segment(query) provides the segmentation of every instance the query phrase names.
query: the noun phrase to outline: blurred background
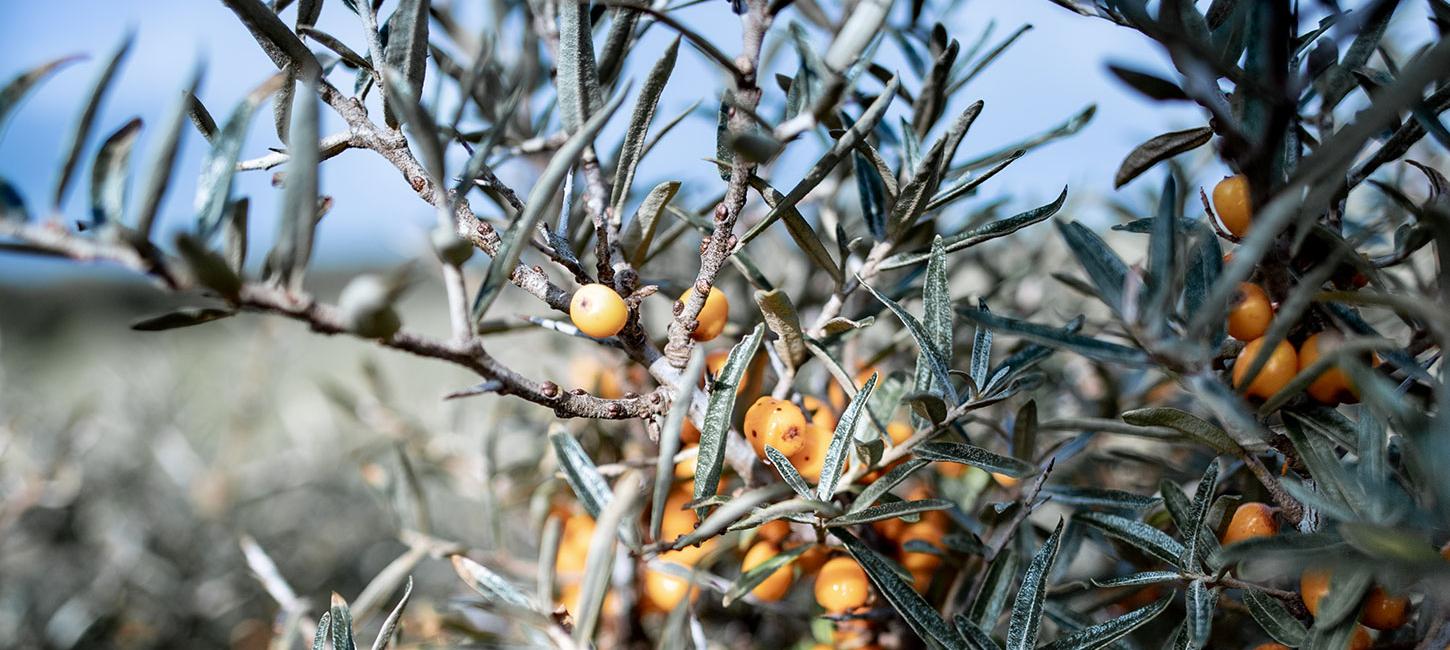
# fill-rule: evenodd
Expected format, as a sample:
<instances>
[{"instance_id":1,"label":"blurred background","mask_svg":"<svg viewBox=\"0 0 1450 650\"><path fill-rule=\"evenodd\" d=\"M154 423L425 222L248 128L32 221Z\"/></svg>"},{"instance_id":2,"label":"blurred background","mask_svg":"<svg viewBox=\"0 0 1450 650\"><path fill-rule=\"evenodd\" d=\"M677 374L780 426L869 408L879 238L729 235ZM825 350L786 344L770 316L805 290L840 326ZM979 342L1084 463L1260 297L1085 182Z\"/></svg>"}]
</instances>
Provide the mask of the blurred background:
<instances>
[{"instance_id":1,"label":"blurred background","mask_svg":"<svg viewBox=\"0 0 1450 650\"><path fill-rule=\"evenodd\" d=\"M378 572L408 551L397 531L420 528L478 549L505 549L522 530L499 531L496 512L527 503L500 503L492 487L497 477L533 471L545 453L549 412L492 395L444 402L443 396L475 382L464 370L384 351L352 339L320 337L293 323L253 316L159 334L132 332L130 321L188 303L117 269L3 254L0 258L0 647L263 646L278 606L247 568L239 539L253 537L299 597L324 607L329 590L354 598ZM1151 102L1107 73L1108 61L1166 74L1165 55L1123 30L1070 13L1045 0L958 2L944 18L953 35L967 43L991 29L991 44L1030 27L964 94L987 103L962 148L967 157L1029 138L1095 105L1095 115L1081 132L1033 151L994 179L973 202L999 202L1007 215L1048 202L1066 185L1071 200L1063 215L1104 227L1158 186L1146 177L1115 193L1111 183L1119 161L1136 145L1158 133L1202 124L1203 116L1189 104ZM75 52L92 55L43 84L17 112L0 142L0 173L37 205L50 193L65 141L98 63L129 28L138 39L97 122L104 133L134 116L158 124L198 58L207 63L200 99L218 118L275 68L230 11L214 0L60 0L0 3L1 78L6 80L44 61ZM392 168L371 152L350 151L322 165L322 191L337 201L318 231L309 290L330 302L352 274L415 259L432 268L426 233L435 219ZM714 151L715 107L724 81L696 50L684 47L658 113L669 116L705 100L640 167L636 188L675 178L703 195L718 191L719 178L704 158ZM618 364L532 328L489 340L498 357L529 375L579 386L580 364ZM188 126L176 180L163 207L162 231L189 227L194 180L207 143ZM234 193L252 197L252 239L269 242L281 198L266 171L238 175ZM730 53L738 45L738 24L725 2L706 2L678 14ZM426 616L459 587L447 562L421 561L411 571L433 603L414 606L420 626L443 624ZM441 285L423 281L401 307L410 328L445 333ZM361 25L340 3L328 3L318 27L361 49ZM654 29L640 42L625 75L639 79L671 39L665 29ZM258 157L277 144L266 106L253 122L242 158ZM1416 44L1429 32L1420 3L1402 9L1393 27ZM1205 149L1183 159L1190 177L1203 184L1224 174ZM501 178L524 193L536 168L523 162L500 167ZM785 159L772 170L776 187L789 187L810 159ZM486 3L454 2L477 32L490 25ZM84 218L84 192L74 190L58 219ZM541 306L508 295L497 311L541 313ZM768 48L784 43L789 10L767 38ZM618 119L603 138L616 141L623 124ZM324 134L341 126L324 110ZM135 158L146 160L148 137L141 138ZM466 154L455 148L449 162L459 166ZM902 59L887 43L884 61Z\"/></svg>"}]
</instances>

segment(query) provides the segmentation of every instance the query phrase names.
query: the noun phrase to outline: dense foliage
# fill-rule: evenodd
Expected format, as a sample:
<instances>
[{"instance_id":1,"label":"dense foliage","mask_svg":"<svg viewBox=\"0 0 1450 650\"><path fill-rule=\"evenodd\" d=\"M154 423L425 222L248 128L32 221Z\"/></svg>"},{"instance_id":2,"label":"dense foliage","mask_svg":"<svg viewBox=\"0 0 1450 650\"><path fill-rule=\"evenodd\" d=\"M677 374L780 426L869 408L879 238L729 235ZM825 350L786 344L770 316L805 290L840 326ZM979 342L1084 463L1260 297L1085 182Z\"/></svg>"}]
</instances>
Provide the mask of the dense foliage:
<instances>
[{"instance_id":1,"label":"dense foliage","mask_svg":"<svg viewBox=\"0 0 1450 650\"><path fill-rule=\"evenodd\" d=\"M1151 138L1120 163L1116 185L1162 176L1151 198L1124 193L1112 234L1059 217L1070 193L1013 216L983 197L993 175L1041 144L1073 134L1092 118L1092 107L1000 151L971 151L972 122L991 106L967 97L971 81L1022 34L960 42L946 29L955 4L738 0L711 10L740 24L700 32L672 15L686 3L499 1L496 32L470 34L444 3L223 0L279 69L218 122L196 97L199 69L158 131L134 197L127 196L139 120L110 131L93 154L88 220L62 224L59 216L130 38L102 59L48 203L38 210L7 182L0 189L3 250L121 264L201 303L136 323L137 330L169 330L260 311L470 370L480 382L449 397L500 395L545 407L526 412L550 454L485 485L496 545L434 537L417 469L399 452L414 508L397 533L409 550L354 596L318 609L296 594L272 558L294 551L240 538L249 565L276 605L274 645L351 648L362 631L377 642L578 647L795 646L1050 649L1167 647L1438 648L1449 645L1450 485L1434 469L1450 460L1450 433L1438 405L1450 396L1440 352L1450 336L1444 257L1450 250L1450 182L1441 170L1450 141L1450 41L1390 45L1384 37L1402 2L1375 0L1343 10L1335 2L1056 0L1062 7L1162 45L1178 72L1174 78L1114 67L1123 82L1153 99L1200 106L1204 125ZM413 266L353 279L331 305L310 294L306 274L317 224L348 187L319 188L319 165L351 149L382 156L438 215L432 240L451 333L440 338L416 329L400 301L419 279ZM638 163L669 138L680 117L655 115L684 44L717 68L729 86L701 99L718 118L710 184L636 183ZM521 327L506 294L530 295L550 311L523 324L596 345L567 386L511 368L491 353L491 336ZM157 242L155 223L189 120L211 146L197 180L194 228ZM277 168L283 209L262 265L249 264L249 200L232 192L235 175ZM448 560L472 597L415 593L411 571ZM33 68L0 90L0 127L30 89L72 61L67 57ZM241 156L250 122L270 100L280 146L257 159ZM417 405L365 405L334 392L340 408L403 430ZM1182 159L1211 148L1226 178L1198 191ZM315 27L322 11L354 15L364 37L352 44ZM533 184L522 197L494 169L534 164ZM662 53L634 46L648 29L679 35ZM1448 27L1450 4L1429 0L1437 34ZM320 133L321 111L336 112L346 130ZM809 161L798 169L778 164L789 152ZM653 303L672 306L668 319L645 314ZM1067 289L1045 302L1047 279Z\"/></svg>"}]
</instances>

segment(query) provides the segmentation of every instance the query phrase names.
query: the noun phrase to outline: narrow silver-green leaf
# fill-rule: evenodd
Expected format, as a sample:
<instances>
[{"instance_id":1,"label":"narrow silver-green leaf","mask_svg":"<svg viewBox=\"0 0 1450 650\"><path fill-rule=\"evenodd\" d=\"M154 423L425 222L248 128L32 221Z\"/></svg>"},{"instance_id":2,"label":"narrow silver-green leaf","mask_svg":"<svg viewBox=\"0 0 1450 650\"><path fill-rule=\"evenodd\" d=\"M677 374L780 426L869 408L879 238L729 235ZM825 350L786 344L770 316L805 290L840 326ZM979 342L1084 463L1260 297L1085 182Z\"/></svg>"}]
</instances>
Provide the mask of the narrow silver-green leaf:
<instances>
[{"instance_id":1,"label":"narrow silver-green leaf","mask_svg":"<svg viewBox=\"0 0 1450 650\"><path fill-rule=\"evenodd\" d=\"M1124 510L1144 510L1157 505L1161 501L1158 497L1146 496L1120 490L1107 488L1077 487L1058 485L1047 485L1043 487L1044 492L1052 495L1053 502L1078 507L1089 507Z\"/></svg>"},{"instance_id":2,"label":"narrow silver-green leaf","mask_svg":"<svg viewBox=\"0 0 1450 650\"><path fill-rule=\"evenodd\" d=\"M868 284L862 283L868 291L899 318L918 345L920 356L926 361L934 378L951 405L956 405L961 401L950 377L949 367L946 361L939 356L923 325L895 301L881 293Z\"/></svg>"},{"instance_id":3,"label":"narrow silver-green leaf","mask_svg":"<svg viewBox=\"0 0 1450 650\"><path fill-rule=\"evenodd\" d=\"M1246 589L1242 591L1243 601L1253 618L1266 633L1277 642L1293 648L1301 647L1307 634L1307 630L1301 622L1289 612L1286 606L1276 598L1256 589Z\"/></svg>"},{"instance_id":4,"label":"narrow silver-green leaf","mask_svg":"<svg viewBox=\"0 0 1450 650\"><path fill-rule=\"evenodd\" d=\"M837 529L832 532L843 544L852 557L857 561L880 593L902 617L917 635L949 649L966 648L965 641L941 617L934 607L919 594L894 569L891 562L850 534L842 529Z\"/></svg>"},{"instance_id":5,"label":"narrow silver-green leaf","mask_svg":"<svg viewBox=\"0 0 1450 650\"><path fill-rule=\"evenodd\" d=\"M779 570L789 570L786 566L812 547L812 544L799 544L794 547L783 551L775 555L758 565L743 573L723 596L721 605L727 607L732 603L750 592L757 586Z\"/></svg>"},{"instance_id":6,"label":"narrow silver-green leaf","mask_svg":"<svg viewBox=\"0 0 1450 650\"><path fill-rule=\"evenodd\" d=\"M899 501L880 504L849 513L828 520L823 524L829 527L835 527L855 525L896 518L928 511L936 511L949 509L953 506L953 502L943 499L924 499L912 501Z\"/></svg>"},{"instance_id":7,"label":"narrow silver-green leaf","mask_svg":"<svg viewBox=\"0 0 1450 650\"><path fill-rule=\"evenodd\" d=\"M792 370L804 363L810 354L806 347L801 324L795 307L789 296L779 289L767 291L755 291L754 296L767 326L777 337L773 344L780 359Z\"/></svg>"},{"instance_id":8,"label":"narrow silver-green leaf","mask_svg":"<svg viewBox=\"0 0 1450 650\"><path fill-rule=\"evenodd\" d=\"M53 204L57 209L61 206L89 136L95 125L100 109L101 104L109 91L122 62L128 53L134 41L134 31L128 30L119 44L115 47L92 84L75 125L69 132L68 143L62 148L65 152L57 177L53 198Z\"/></svg>"},{"instance_id":9,"label":"narrow silver-green leaf","mask_svg":"<svg viewBox=\"0 0 1450 650\"><path fill-rule=\"evenodd\" d=\"M1022 229L1050 218L1058 212L1065 202L1067 191L1066 185L1059 196L1050 203L1013 216L997 220L983 226L946 238L943 242L945 252L949 253L961 250L1014 233ZM912 265L929 260L930 252L896 254L884 260L881 266L882 270L894 269Z\"/></svg>"},{"instance_id":10,"label":"narrow silver-green leaf","mask_svg":"<svg viewBox=\"0 0 1450 650\"><path fill-rule=\"evenodd\" d=\"M413 578L409 576L405 584L404 591L399 601L384 621L372 646L372 650L385 650L391 645L394 635L401 620L402 615L411 597L413 589Z\"/></svg>"},{"instance_id":11,"label":"narrow silver-green leaf","mask_svg":"<svg viewBox=\"0 0 1450 650\"><path fill-rule=\"evenodd\" d=\"M741 381L748 366L755 355L764 337L764 324L757 324L752 332L731 349L725 364L717 375L711 389L703 423L700 429L699 454L696 465L696 478L694 484L694 498L698 500L716 494L724 461L724 452L736 398L736 388Z\"/></svg>"},{"instance_id":12,"label":"narrow silver-green leaf","mask_svg":"<svg viewBox=\"0 0 1450 650\"><path fill-rule=\"evenodd\" d=\"M1106 513L1096 512L1079 512L1073 515L1073 520L1095 528L1175 567L1179 566L1184 550L1183 545L1166 533L1144 522Z\"/></svg>"},{"instance_id":13,"label":"narrow silver-green leaf","mask_svg":"<svg viewBox=\"0 0 1450 650\"><path fill-rule=\"evenodd\" d=\"M63 67L84 59L83 55L72 55L52 60L19 74L0 89L0 138L4 135L10 118L16 108L32 89Z\"/></svg>"},{"instance_id":14,"label":"narrow silver-green leaf","mask_svg":"<svg viewBox=\"0 0 1450 650\"><path fill-rule=\"evenodd\" d=\"M1191 129L1171 132L1154 137L1135 148L1122 162L1115 176L1114 187L1119 188L1148 170L1158 163L1206 144L1212 138L1213 130L1208 127L1200 127Z\"/></svg>"},{"instance_id":15,"label":"narrow silver-green leaf","mask_svg":"<svg viewBox=\"0 0 1450 650\"><path fill-rule=\"evenodd\" d=\"M134 228L141 237L149 237L162 200L169 186L174 169L182 131L187 118L188 108L201 82L203 67L199 63L189 76L189 80L164 121L147 164L147 175L141 187Z\"/></svg>"},{"instance_id":16,"label":"narrow silver-green leaf","mask_svg":"<svg viewBox=\"0 0 1450 650\"><path fill-rule=\"evenodd\" d=\"M261 103L278 89L287 78L278 73L248 94L235 108L219 132L210 151L206 156L196 182L197 192L193 205L200 235L203 240L210 239L220 225L230 198L232 182L236 171L236 164L252 118ZM145 220L146 214L143 210L140 217Z\"/></svg>"},{"instance_id":17,"label":"narrow silver-green leaf","mask_svg":"<svg viewBox=\"0 0 1450 650\"><path fill-rule=\"evenodd\" d=\"M1087 273L1102 300L1116 312L1121 314L1124 307L1122 298L1128 267L1101 237L1078 222L1060 222L1056 224L1071 251Z\"/></svg>"},{"instance_id":18,"label":"narrow silver-green leaf","mask_svg":"<svg viewBox=\"0 0 1450 650\"><path fill-rule=\"evenodd\" d=\"M938 235L934 238L923 286L923 326L929 347L950 368L952 363L953 335L953 313L949 288L945 249L942 237ZM926 353L918 353L915 373L915 391L931 391L933 387L933 371ZM977 353L974 346L973 357L975 363ZM978 381L977 386L983 385Z\"/></svg>"},{"instance_id":19,"label":"narrow silver-green leaf","mask_svg":"<svg viewBox=\"0 0 1450 650\"><path fill-rule=\"evenodd\" d=\"M347 601L334 591L331 598L330 612L331 616L330 635L332 649L355 650L353 624L352 616Z\"/></svg>"},{"instance_id":20,"label":"narrow silver-green leaf","mask_svg":"<svg viewBox=\"0 0 1450 650\"><path fill-rule=\"evenodd\" d=\"M674 478L674 456L680 447L680 436L688 416L696 381L702 376L705 365L705 353L698 345L692 352L690 360L674 385L673 398L660 433L658 456L651 506L649 535L650 539L659 539L665 506Z\"/></svg>"},{"instance_id":21,"label":"narrow silver-green leaf","mask_svg":"<svg viewBox=\"0 0 1450 650\"><path fill-rule=\"evenodd\" d=\"M160 331L192 326L210 322L235 315L236 311L208 308L187 308L147 318L134 322L130 328L137 331Z\"/></svg>"},{"instance_id":22,"label":"narrow silver-green leaf","mask_svg":"<svg viewBox=\"0 0 1450 650\"><path fill-rule=\"evenodd\" d=\"M124 210L127 185L129 178L131 152L142 127L141 118L134 118L109 136L103 143L96 156L91 169L90 198L93 224L121 223Z\"/></svg>"},{"instance_id":23,"label":"narrow silver-green leaf","mask_svg":"<svg viewBox=\"0 0 1450 650\"><path fill-rule=\"evenodd\" d=\"M285 184L277 244L270 258L276 261L281 282L295 292L300 291L306 268L311 256L318 209L320 152L319 143L319 113L316 80L301 81L302 86L294 96L289 154L285 170Z\"/></svg>"},{"instance_id":24,"label":"narrow silver-green leaf","mask_svg":"<svg viewBox=\"0 0 1450 650\"><path fill-rule=\"evenodd\" d=\"M317 623L317 626L312 644L312 650L326 650L328 635L331 629L331 612L323 612Z\"/></svg>"},{"instance_id":25,"label":"narrow silver-green leaf","mask_svg":"<svg viewBox=\"0 0 1450 650\"><path fill-rule=\"evenodd\" d=\"M1002 550L993 558L987 568L978 591L967 612L970 621L981 627L995 627L1005 605L1012 593L1012 589L1018 584L1017 571L1021 562L1021 556L1010 547Z\"/></svg>"},{"instance_id":26,"label":"narrow silver-green leaf","mask_svg":"<svg viewBox=\"0 0 1450 650\"><path fill-rule=\"evenodd\" d=\"M912 177L901 189L887 221L887 232L889 237L898 237L916 222L917 218L924 214L932 196L936 191L940 178L939 173L944 152L945 140L937 140L920 162L915 166Z\"/></svg>"},{"instance_id":27,"label":"narrow silver-green leaf","mask_svg":"<svg viewBox=\"0 0 1450 650\"><path fill-rule=\"evenodd\" d=\"M1216 486L1219 466L1216 458L1211 460L1198 485L1192 505L1191 516L1187 529L1181 532L1187 540L1181 565L1195 571L1204 552L1199 543L1201 538L1200 533L1204 528Z\"/></svg>"},{"instance_id":28,"label":"narrow silver-green leaf","mask_svg":"<svg viewBox=\"0 0 1450 650\"><path fill-rule=\"evenodd\" d=\"M548 210L553 197L578 158L623 101L626 92L621 92L598 112L592 115L579 132L575 133L558 150L538 178L526 199L524 211L513 220L502 237L502 241L496 255L491 259L472 308L472 316L476 323L481 320L517 267L519 258L533 235L539 221Z\"/></svg>"},{"instance_id":29,"label":"narrow silver-green leaf","mask_svg":"<svg viewBox=\"0 0 1450 650\"><path fill-rule=\"evenodd\" d=\"M1184 575L1176 571L1146 571L1102 580L1096 579L1091 580L1092 585L1099 588L1112 588L1149 585L1177 581L1183 579Z\"/></svg>"},{"instance_id":30,"label":"narrow silver-green leaf","mask_svg":"<svg viewBox=\"0 0 1450 650\"><path fill-rule=\"evenodd\" d=\"M786 456L772 446L766 445L765 450L767 460L776 470L787 485L800 496L808 499L813 497L810 486Z\"/></svg>"},{"instance_id":31,"label":"narrow silver-green leaf","mask_svg":"<svg viewBox=\"0 0 1450 650\"><path fill-rule=\"evenodd\" d=\"M874 372L863 386L852 398L840 417L825 456L817 489L817 496L820 500L829 502L834 495L854 437L854 432L864 412L871 394L878 381L878 375Z\"/></svg>"},{"instance_id":32,"label":"narrow silver-green leaf","mask_svg":"<svg viewBox=\"0 0 1450 650\"><path fill-rule=\"evenodd\" d=\"M1141 350L1066 331L1062 329L998 315L989 311L957 305L956 313L971 321L1006 334L1018 336L1049 347L1069 350L1097 360L1134 366L1146 364L1149 356Z\"/></svg>"},{"instance_id":33,"label":"narrow silver-green leaf","mask_svg":"<svg viewBox=\"0 0 1450 650\"><path fill-rule=\"evenodd\" d=\"M558 106L564 127L569 132L575 132L591 117L602 101L588 9L589 3L576 0L565 0L557 4L559 31L559 45L556 80L558 92Z\"/></svg>"},{"instance_id":34,"label":"narrow silver-green leaf","mask_svg":"<svg viewBox=\"0 0 1450 650\"><path fill-rule=\"evenodd\" d=\"M387 20L387 40L384 47L382 64L401 73L402 83L411 93L413 97L421 97L427 66L430 0L400 0L392 15ZM396 127L404 114L397 105L394 97L392 101L384 101L385 120L388 125Z\"/></svg>"},{"instance_id":35,"label":"narrow silver-green leaf","mask_svg":"<svg viewBox=\"0 0 1450 650\"><path fill-rule=\"evenodd\" d=\"M1047 582L1057 555L1065 522L1061 520L1030 562L1023 577L1011 614L1005 650L1035 650L1047 587Z\"/></svg>"},{"instance_id":36,"label":"narrow silver-green leaf","mask_svg":"<svg viewBox=\"0 0 1450 650\"><path fill-rule=\"evenodd\" d=\"M530 599L514 585L484 566L462 555L454 555L451 559L456 572L466 585L485 597L486 601L500 603L518 608L531 608Z\"/></svg>"},{"instance_id":37,"label":"narrow silver-green leaf","mask_svg":"<svg viewBox=\"0 0 1450 650\"><path fill-rule=\"evenodd\" d=\"M912 451L917 457L936 461L966 464L992 472L1004 474L1018 479L1036 473L1036 467L1030 463L1018 459L1000 455L970 444L950 442L928 442L916 446Z\"/></svg>"},{"instance_id":38,"label":"narrow silver-green leaf","mask_svg":"<svg viewBox=\"0 0 1450 650\"><path fill-rule=\"evenodd\" d=\"M579 592L573 637L576 643L583 645L593 637L608 590L612 575L617 536L616 531L628 527L632 530L631 524L636 518L636 503L641 495L639 474L633 470L620 477L606 507L599 517L588 547L585 566L585 572Z\"/></svg>"},{"instance_id":39,"label":"narrow silver-green leaf","mask_svg":"<svg viewBox=\"0 0 1450 650\"><path fill-rule=\"evenodd\" d=\"M607 483L588 454L574 437L557 425L548 435L555 451L559 466L580 503L591 517L598 518L610 496L610 490Z\"/></svg>"},{"instance_id":40,"label":"narrow silver-green leaf","mask_svg":"<svg viewBox=\"0 0 1450 650\"><path fill-rule=\"evenodd\" d=\"M1192 414L1170 407L1145 407L1123 413L1122 417L1125 422L1141 426L1160 426L1172 428L1222 453L1238 455L1243 449L1222 429Z\"/></svg>"},{"instance_id":41,"label":"narrow silver-green leaf","mask_svg":"<svg viewBox=\"0 0 1450 650\"><path fill-rule=\"evenodd\" d=\"M844 278L840 265L833 259L819 236L794 205L784 205L787 198L757 176L751 176L750 183L761 195L774 214L778 213L785 222L788 234L801 250L820 268L830 274L839 287Z\"/></svg>"},{"instance_id":42,"label":"narrow silver-green leaf","mask_svg":"<svg viewBox=\"0 0 1450 650\"><path fill-rule=\"evenodd\" d=\"M1170 593L1154 602L1118 617L1071 633L1043 646L1042 650L1090 650L1112 646L1116 642L1140 627L1150 622L1164 611L1172 601L1174 594Z\"/></svg>"},{"instance_id":43,"label":"narrow silver-green leaf","mask_svg":"<svg viewBox=\"0 0 1450 650\"><path fill-rule=\"evenodd\" d=\"M672 73L677 57L680 40L677 36L648 74L635 104L615 169L611 201L616 219L622 218L624 208L637 167L643 156L649 128L657 109L660 97Z\"/></svg>"},{"instance_id":44,"label":"narrow silver-green leaf","mask_svg":"<svg viewBox=\"0 0 1450 650\"><path fill-rule=\"evenodd\" d=\"M1185 599L1187 613L1188 649L1198 650L1207 646L1211 629L1213 616L1218 598L1217 590L1209 588L1202 578L1190 582Z\"/></svg>"},{"instance_id":45,"label":"narrow silver-green leaf","mask_svg":"<svg viewBox=\"0 0 1450 650\"><path fill-rule=\"evenodd\" d=\"M927 459L910 459L898 465L866 487L853 501L847 513L856 513L866 509L897 485L916 471L930 463Z\"/></svg>"}]
</instances>

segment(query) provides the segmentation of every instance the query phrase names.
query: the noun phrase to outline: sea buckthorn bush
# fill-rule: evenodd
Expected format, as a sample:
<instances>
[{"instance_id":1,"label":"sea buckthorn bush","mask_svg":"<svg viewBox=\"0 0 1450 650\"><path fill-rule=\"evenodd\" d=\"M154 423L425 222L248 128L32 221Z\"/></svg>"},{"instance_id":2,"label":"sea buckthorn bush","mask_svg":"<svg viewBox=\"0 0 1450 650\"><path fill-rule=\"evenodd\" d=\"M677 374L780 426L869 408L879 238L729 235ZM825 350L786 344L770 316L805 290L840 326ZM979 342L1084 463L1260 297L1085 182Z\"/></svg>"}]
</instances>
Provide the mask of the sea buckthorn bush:
<instances>
[{"instance_id":1,"label":"sea buckthorn bush","mask_svg":"<svg viewBox=\"0 0 1450 650\"><path fill-rule=\"evenodd\" d=\"M269 547L234 531L269 618L252 639L275 647L354 648L357 636L413 647L1157 648L1442 648L1450 644L1450 480L1450 427L1440 405L1450 394L1441 351L1450 336L1450 184L1445 174L1450 86L1450 4L1427 2L1434 35L1425 43L1394 42L1386 28L1411 2L1054 0L1078 25L1160 45L1172 70L1111 69L1135 93L1196 107L1196 124L1149 139L1118 161L1114 188L1072 188L1043 175L1050 202L1010 215L991 178L1047 142L1073 135L1093 117L1093 106L997 149L982 146L973 121L993 107L969 82L1022 35L950 34L958 2L736 0L713 5L710 30L676 19L681 3L497 1L497 28L474 35L443 1L221 0L278 68L217 117L195 96L204 67L186 81L126 196L138 123L112 130L95 151L86 219L62 219L79 160L105 125L95 113L133 41L102 57L51 201L37 204L35 188L0 185L0 251L120 265L192 304L133 324L142 332L198 327L256 312L463 370L475 379L449 399L494 400L519 448L435 446L416 414L437 405L393 403L376 372L372 402L331 391L339 408L395 437L396 466L366 449L334 456L404 505L388 537L403 554L360 584L337 585L326 606L294 591L282 569L346 535L319 524L300 543ZM352 278L331 302L307 276L319 219L349 199L347 187L320 187L318 169L342 154L379 156L436 216L429 259ZM183 138L206 140L190 228L168 239L155 226ZM94 602L26 607L0 583L0 621L24 620L17 645L50 645ZM658 112L681 56L703 60L724 83L678 117ZM271 241L249 240L249 205L233 178L272 169L282 205ZM530 329L551 372L540 376L501 361L502 333ZM647 181L636 174L660 146L690 151L705 172ZM72 61L65 57L30 69L0 90L0 126L29 90ZM109 629L118 645L220 643L214 634L150 636L122 615ZM249 122L270 100L279 137L272 152L243 156ZM428 331L403 297L440 284L447 332ZM708 147L670 135L678 121L703 112L718 126ZM42 503L7 485L0 534ZM1108 195L1117 223L1072 219L1082 196ZM441 535L460 521L488 522L487 541ZM317 29L323 11L357 21L347 35ZM194 495L199 504L228 499L222 479ZM502 168L529 170L528 188L502 181ZM642 47L647 31L673 35L664 48ZM1052 104L1051 88L1019 87ZM322 133L323 113L344 130Z\"/></svg>"}]
</instances>

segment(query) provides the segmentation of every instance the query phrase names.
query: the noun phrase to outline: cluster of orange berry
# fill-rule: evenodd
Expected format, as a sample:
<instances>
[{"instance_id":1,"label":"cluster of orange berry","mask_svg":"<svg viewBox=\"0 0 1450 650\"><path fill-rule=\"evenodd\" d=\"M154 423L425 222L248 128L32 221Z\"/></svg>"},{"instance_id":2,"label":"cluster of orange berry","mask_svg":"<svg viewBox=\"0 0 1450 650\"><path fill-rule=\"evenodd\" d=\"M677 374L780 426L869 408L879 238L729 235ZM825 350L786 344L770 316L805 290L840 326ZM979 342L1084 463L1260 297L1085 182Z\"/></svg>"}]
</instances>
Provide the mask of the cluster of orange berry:
<instances>
[{"instance_id":1,"label":"cluster of orange berry","mask_svg":"<svg viewBox=\"0 0 1450 650\"><path fill-rule=\"evenodd\" d=\"M1363 650L1373 643L1368 629L1384 631L1396 629L1408 622L1409 599L1405 596L1392 595L1379 586L1374 586L1363 600L1358 625L1347 645L1348 650ZM1251 502L1240 505L1235 511L1220 542L1225 546L1249 539L1276 535L1279 529L1272 507L1262 503ZM1317 616L1320 602L1329 591L1331 574L1328 570L1310 568L1301 573L1299 593L1310 615ZM1255 650L1276 650L1288 647L1275 643L1259 645ZM1450 546L1445 554L1450 557Z\"/></svg>"},{"instance_id":2,"label":"cluster of orange berry","mask_svg":"<svg viewBox=\"0 0 1450 650\"><path fill-rule=\"evenodd\" d=\"M571 299L569 313L571 321L582 333L595 338L605 338L618 334L627 324L630 312L628 304L613 288L600 283L592 283L579 288ZM712 287L697 318L697 324L690 336L697 341L709 341L719 336L723 331L728 319L729 307L728 299L718 287ZM691 287L678 298L680 303L686 302L695 291Z\"/></svg>"},{"instance_id":3,"label":"cluster of orange berry","mask_svg":"<svg viewBox=\"0 0 1450 650\"><path fill-rule=\"evenodd\" d=\"M1228 316L1227 329L1230 336L1246 343L1236 359L1232 375L1233 385L1247 396L1268 399L1341 341L1340 335L1332 331L1319 332L1306 337L1297 350L1288 340L1280 341L1273 349L1259 373L1251 381L1245 382L1247 373L1267 343L1264 337L1275 314L1275 305L1263 287L1250 281L1240 284L1239 295ZM1218 183L1213 192L1214 202L1218 217L1231 234L1240 238L1247 233L1253 217L1249 196L1248 182L1243 175L1236 175ZM1315 401L1331 405L1358 402L1358 394L1346 373L1338 368L1332 368L1319 375L1306 390Z\"/></svg>"}]
</instances>

